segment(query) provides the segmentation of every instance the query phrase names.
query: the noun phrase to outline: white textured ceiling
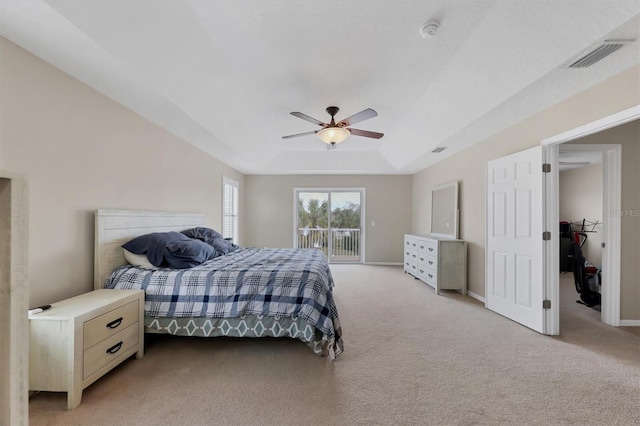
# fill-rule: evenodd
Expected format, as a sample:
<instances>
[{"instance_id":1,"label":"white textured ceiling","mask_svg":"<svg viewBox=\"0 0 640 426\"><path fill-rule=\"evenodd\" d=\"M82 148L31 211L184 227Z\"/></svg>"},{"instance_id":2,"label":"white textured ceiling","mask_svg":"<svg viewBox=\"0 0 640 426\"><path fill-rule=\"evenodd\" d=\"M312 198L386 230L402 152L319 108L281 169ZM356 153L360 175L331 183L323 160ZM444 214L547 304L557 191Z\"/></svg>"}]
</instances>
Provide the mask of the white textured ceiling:
<instances>
[{"instance_id":1,"label":"white textured ceiling","mask_svg":"<svg viewBox=\"0 0 640 426\"><path fill-rule=\"evenodd\" d=\"M413 173L640 62L640 2L636 0L476 0L470 1L428 0L222 1L133 0L129 1L83 0L1 0L0 34L213 156L246 173ZM288 113L296 110L326 122L329 118L324 109L332 104L339 107L338 120L370 107L380 115L353 127L386 133L380 141L353 136L331 151L314 135L283 141L282 136L320 128ZM566 62L608 38L636 40L590 68L578 70L561 68ZM426 40L419 35L419 28L431 18L442 22L438 34ZM437 145L449 148L440 154L430 153Z\"/></svg>"}]
</instances>

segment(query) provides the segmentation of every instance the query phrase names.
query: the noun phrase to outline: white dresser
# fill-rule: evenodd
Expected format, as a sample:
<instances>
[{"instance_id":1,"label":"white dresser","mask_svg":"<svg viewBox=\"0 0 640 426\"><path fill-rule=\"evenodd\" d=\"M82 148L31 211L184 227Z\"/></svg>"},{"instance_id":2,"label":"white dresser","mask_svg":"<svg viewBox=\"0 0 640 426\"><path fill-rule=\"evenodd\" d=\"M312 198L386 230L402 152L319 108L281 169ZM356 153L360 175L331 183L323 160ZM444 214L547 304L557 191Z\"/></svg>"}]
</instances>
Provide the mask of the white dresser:
<instances>
[{"instance_id":1,"label":"white dresser","mask_svg":"<svg viewBox=\"0 0 640 426\"><path fill-rule=\"evenodd\" d=\"M67 404L68 409L76 408L80 404L83 390L134 353L138 359L143 356L144 346L144 292L139 290L113 290L101 289L52 304L51 309L29 316L30 326L29 389L40 391L60 391L68 393Z\"/></svg>"},{"instance_id":2,"label":"white dresser","mask_svg":"<svg viewBox=\"0 0 640 426\"><path fill-rule=\"evenodd\" d=\"M467 249L467 243L462 240L441 238L434 236L425 235L405 234L404 241L404 271L432 286L438 295L440 290L456 290L465 295L467 291L466 253Z\"/></svg>"}]
</instances>

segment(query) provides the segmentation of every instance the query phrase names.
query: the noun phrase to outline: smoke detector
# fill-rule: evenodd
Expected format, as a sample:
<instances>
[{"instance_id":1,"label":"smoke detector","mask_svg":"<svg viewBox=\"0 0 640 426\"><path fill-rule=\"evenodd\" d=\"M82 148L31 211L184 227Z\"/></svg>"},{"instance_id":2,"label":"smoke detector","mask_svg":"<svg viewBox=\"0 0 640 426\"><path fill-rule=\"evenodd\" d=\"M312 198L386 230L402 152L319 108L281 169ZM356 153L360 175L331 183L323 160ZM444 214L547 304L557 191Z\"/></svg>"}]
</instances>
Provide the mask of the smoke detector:
<instances>
[{"instance_id":1,"label":"smoke detector","mask_svg":"<svg viewBox=\"0 0 640 426\"><path fill-rule=\"evenodd\" d=\"M439 28L440 24L438 21L429 21L422 26L419 31L422 37L426 39L430 37L435 36Z\"/></svg>"}]
</instances>

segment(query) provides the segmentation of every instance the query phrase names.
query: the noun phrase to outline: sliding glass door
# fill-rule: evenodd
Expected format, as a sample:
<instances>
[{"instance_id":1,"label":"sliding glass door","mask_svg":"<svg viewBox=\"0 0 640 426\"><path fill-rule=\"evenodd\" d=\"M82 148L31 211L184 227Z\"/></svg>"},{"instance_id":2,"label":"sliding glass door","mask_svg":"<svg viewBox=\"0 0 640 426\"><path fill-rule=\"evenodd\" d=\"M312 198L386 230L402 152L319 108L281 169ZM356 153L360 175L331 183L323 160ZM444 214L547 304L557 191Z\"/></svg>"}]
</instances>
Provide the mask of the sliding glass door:
<instances>
[{"instance_id":1,"label":"sliding glass door","mask_svg":"<svg viewBox=\"0 0 640 426\"><path fill-rule=\"evenodd\" d=\"M364 189L301 189L295 189L295 206L294 225L295 231L294 247L303 248L314 248L322 251L330 262L359 263L364 259L362 251L364 237L363 233L364 215L363 203L364 199Z\"/></svg>"}]
</instances>

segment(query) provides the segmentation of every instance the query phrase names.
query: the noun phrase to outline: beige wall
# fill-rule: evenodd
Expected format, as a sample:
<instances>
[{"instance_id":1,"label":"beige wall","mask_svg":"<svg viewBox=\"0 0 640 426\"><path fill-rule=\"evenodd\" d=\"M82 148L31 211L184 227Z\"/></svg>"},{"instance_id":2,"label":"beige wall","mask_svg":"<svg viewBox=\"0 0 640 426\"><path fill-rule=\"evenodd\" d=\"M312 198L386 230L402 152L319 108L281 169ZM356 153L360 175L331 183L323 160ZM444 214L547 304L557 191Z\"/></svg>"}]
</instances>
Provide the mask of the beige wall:
<instances>
[{"instance_id":1,"label":"beige wall","mask_svg":"<svg viewBox=\"0 0 640 426\"><path fill-rule=\"evenodd\" d=\"M293 247L293 216L294 188L362 187L366 189L366 262L402 262L403 246L403 235L411 230L412 177L408 175L329 175L325 176L311 175L246 175L245 180L245 196L246 204L245 225L248 246ZM370 225L375 220L375 226Z\"/></svg>"},{"instance_id":2,"label":"beige wall","mask_svg":"<svg viewBox=\"0 0 640 426\"><path fill-rule=\"evenodd\" d=\"M602 251L601 247L602 237L602 163L564 171L559 174L559 198L560 202L559 215L561 221L580 222L584 219L588 222L600 223L594 226L585 225L585 230L594 232L586 232L587 240L583 247L583 255L593 264L600 267L602 260ZM579 230L582 228L574 224L573 230Z\"/></svg>"},{"instance_id":3,"label":"beige wall","mask_svg":"<svg viewBox=\"0 0 640 426\"><path fill-rule=\"evenodd\" d=\"M485 168L488 161L538 145L542 140L631 107L640 104L640 66L636 66L585 91L547 109L497 134L414 175L413 184L413 231L419 233L429 233L430 190L433 186L455 180L460 181L460 238L468 241L468 278L470 291L484 298L485 291ZM625 304L621 314L621 319L640 319L640 314L635 310L629 311ZM623 283L623 292L628 293L627 284Z\"/></svg>"},{"instance_id":4,"label":"beige wall","mask_svg":"<svg viewBox=\"0 0 640 426\"><path fill-rule=\"evenodd\" d=\"M39 59L0 36L0 169L25 175L29 189L29 245L30 307L49 303L93 289L94 209L103 208L205 212L208 226L219 229L221 222L221 191L223 174L238 180L243 188L243 175L141 117L135 113Z\"/></svg>"},{"instance_id":5,"label":"beige wall","mask_svg":"<svg viewBox=\"0 0 640 426\"><path fill-rule=\"evenodd\" d=\"M620 276L621 284L620 295L622 320L640 320L640 195L637 190L640 186L640 119L629 123L573 141L572 144L621 144L622 150L621 212L604 212L606 221L606 214L621 214L621 270Z\"/></svg>"}]
</instances>

